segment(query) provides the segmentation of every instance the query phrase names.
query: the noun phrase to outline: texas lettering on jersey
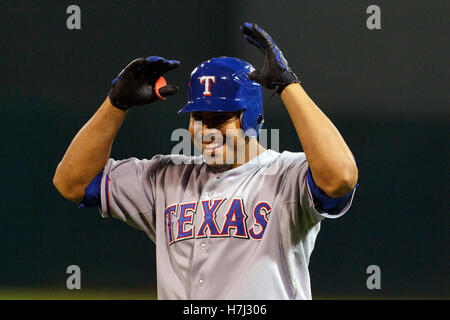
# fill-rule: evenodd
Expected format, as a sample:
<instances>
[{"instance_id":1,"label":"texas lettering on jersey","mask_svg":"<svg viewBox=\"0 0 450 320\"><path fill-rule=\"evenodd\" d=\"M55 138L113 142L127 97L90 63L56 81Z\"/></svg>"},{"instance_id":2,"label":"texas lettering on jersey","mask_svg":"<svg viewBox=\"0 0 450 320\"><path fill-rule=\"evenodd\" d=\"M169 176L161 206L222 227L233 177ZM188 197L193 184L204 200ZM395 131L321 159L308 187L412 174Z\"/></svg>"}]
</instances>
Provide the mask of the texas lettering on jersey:
<instances>
[{"instance_id":1,"label":"texas lettering on jersey","mask_svg":"<svg viewBox=\"0 0 450 320\"><path fill-rule=\"evenodd\" d=\"M204 200L197 202L191 202L179 203L168 206L165 210L165 219L169 245L182 240L207 237L214 238L233 237L238 238L258 240L262 238L267 225L269 216L272 208L268 202L263 201L256 204L251 213L253 217L251 225L248 225L248 213L245 212L242 198L237 198L231 199L229 206L225 208L222 206L226 198ZM219 219L218 214L219 210L223 216ZM219 220L224 222L219 224Z\"/></svg>"}]
</instances>

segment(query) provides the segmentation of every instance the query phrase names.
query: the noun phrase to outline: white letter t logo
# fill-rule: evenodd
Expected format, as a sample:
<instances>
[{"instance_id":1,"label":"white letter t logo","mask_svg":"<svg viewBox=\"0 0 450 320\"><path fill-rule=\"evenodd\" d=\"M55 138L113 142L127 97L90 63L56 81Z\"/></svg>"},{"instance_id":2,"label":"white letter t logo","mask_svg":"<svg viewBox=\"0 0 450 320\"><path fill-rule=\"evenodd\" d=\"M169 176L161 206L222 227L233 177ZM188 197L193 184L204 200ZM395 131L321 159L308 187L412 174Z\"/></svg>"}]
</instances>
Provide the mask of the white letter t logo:
<instances>
[{"instance_id":1,"label":"white letter t logo","mask_svg":"<svg viewBox=\"0 0 450 320\"><path fill-rule=\"evenodd\" d=\"M204 76L200 77L200 84L206 83L205 84L205 89L203 93L204 96L211 96L211 90L210 92L211 82L210 83L211 79L213 83L216 83L216 77L214 76Z\"/></svg>"}]
</instances>

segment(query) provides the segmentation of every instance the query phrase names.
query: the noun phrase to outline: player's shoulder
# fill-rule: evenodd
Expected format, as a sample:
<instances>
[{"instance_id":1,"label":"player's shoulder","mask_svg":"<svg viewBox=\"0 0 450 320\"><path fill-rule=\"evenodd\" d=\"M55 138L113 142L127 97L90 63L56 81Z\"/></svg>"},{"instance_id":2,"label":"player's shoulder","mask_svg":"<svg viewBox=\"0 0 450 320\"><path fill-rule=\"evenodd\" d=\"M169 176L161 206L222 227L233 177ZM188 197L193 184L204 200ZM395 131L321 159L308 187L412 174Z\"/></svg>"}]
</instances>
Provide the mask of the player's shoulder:
<instances>
[{"instance_id":1,"label":"player's shoulder","mask_svg":"<svg viewBox=\"0 0 450 320\"><path fill-rule=\"evenodd\" d=\"M282 151L281 153L277 152L273 153L277 156L273 160L284 166L289 165L293 163L301 163L305 161L306 161L306 157L305 153L301 152Z\"/></svg>"},{"instance_id":2,"label":"player's shoulder","mask_svg":"<svg viewBox=\"0 0 450 320\"><path fill-rule=\"evenodd\" d=\"M306 159L305 153L303 152L298 152L284 151L280 154L280 158L282 159L291 160L291 159L295 160L302 159Z\"/></svg>"},{"instance_id":3,"label":"player's shoulder","mask_svg":"<svg viewBox=\"0 0 450 320\"><path fill-rule=\"evenodd\" d=\"M306 161L306 155L302 152L298 152L282 151L281 153L274 150L269 149L263 154L264 158L259 161L262 165L263 170L269 170L269 172L276 172L281 173L295 168L299 168L305 165Z\"/></svg>"},{"instance_id":4,"label":"player's shoulder","mask_svg":"<svg viewBox=\"0 0 450 320\"><path fill-rule=\"evenodd\" d=\"M157 170L164 167L173 166L191 166L200 165L204 163L203 156L188 156L176 154L162 155L164 154L158 154L148 158L143 158L131 157L126 159L118 160L111 158L108 160L107 167L111 166L115 168L122 167L133 167L145 169L145 168Z\"/></svg>"},{"instance_id":5,"label":"player's shoulder","mask_svg":"<svg viewBox=\"0 0 450 320\"><path fill-rule=\"evenodd\" d=\"M200 165L204 163L204 160L202 156L188 156L180 154L171 154L165 155L159 154L152 157L151 161L159 162L162 165Z\"/></svg>"}]
</instances>

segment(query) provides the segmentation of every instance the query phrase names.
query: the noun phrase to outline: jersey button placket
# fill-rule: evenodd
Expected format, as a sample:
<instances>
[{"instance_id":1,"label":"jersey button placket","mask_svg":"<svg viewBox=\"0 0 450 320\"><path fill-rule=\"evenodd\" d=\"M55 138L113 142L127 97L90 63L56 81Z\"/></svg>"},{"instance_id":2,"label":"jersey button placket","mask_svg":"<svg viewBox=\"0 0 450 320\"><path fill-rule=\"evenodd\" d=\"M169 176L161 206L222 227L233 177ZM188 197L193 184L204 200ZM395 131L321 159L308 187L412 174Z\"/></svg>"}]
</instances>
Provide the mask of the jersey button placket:
<instances>
[{"instance_id":1,"label":"jersey button placket","mask_svg":"<svg viewBox=\"0 0 450 320\"><path fill-rule=\"evenodd\" d=\"M208 258L207 242L207 238L194 238L194 246L192 268L192 277L191 298L196 299L203 298L205 294L204 290L207 283L203 269L203 267ZM199 215L195 217L195 230L199 230L203 221L203 209L201 203L198 210L198 211L195 213ZM207 196L211 193L205 190L204 196ZM203 200L207 200L207 198L203 198Z\"/></svg>"}]
</instances>

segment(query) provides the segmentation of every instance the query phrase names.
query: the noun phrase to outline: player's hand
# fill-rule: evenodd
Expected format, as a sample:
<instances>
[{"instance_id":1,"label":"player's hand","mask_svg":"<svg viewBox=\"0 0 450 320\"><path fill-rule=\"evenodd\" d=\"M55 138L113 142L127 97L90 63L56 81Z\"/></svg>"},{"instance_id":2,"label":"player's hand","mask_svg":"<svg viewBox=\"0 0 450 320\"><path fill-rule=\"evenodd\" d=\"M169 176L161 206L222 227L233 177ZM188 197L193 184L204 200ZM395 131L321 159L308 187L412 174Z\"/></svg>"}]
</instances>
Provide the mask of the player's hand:
<instances>
[{"instance_id":1,"label":"player's hand","mask_svg":"<svg viewBox=\"0 0 450 320\"><path fill-rule=\"evenodd\" d=\"M286 86L292 83L299 83L298 78L290 68L280 49L276 45L268 33L255 24L246 22L240 29L249 43L257 47L264 55L264 63L261 70L256 70L250 73L249 78L254 81L269 89L275 89L280 94Z\"/></svg>"},{"instance_id":2,"label":"player's hand","mask_svg":"<svg viewBox=\"0 0 450 320\"><path fill-rule=\"evenodd\" d=\"M178 67L181 62L174 60L167 60L161 57L153 56L146 58L139 58L134 60L124 68L112 83L112 87L109 93L109 97L112 104L119 109L126 110L133 106L149 104L159 99L156 94L154 89L156 80L165 73ZM178 86L169 84L159 89L159 93L163 98L178 93Z\"/></svg>"}]
</instances>

